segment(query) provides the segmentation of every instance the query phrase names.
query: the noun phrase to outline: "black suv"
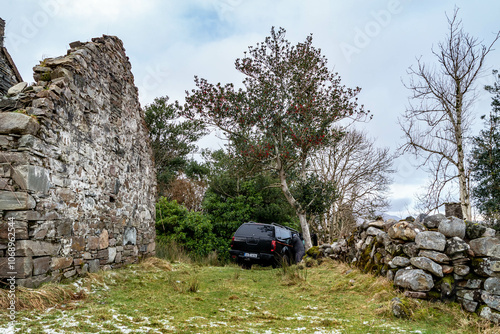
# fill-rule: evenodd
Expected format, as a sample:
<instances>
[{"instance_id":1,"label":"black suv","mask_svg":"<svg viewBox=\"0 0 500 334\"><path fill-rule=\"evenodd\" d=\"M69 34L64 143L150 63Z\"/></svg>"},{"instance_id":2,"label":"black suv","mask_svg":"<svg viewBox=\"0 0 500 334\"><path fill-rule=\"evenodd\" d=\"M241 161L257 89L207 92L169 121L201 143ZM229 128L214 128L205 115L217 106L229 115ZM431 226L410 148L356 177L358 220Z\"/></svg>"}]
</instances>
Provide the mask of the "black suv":
<instances>
[{"instance_id":1,"label":"black suv","mask_svg":"<svg viewBox=\"0 0 500 334\"><path fill-rule=\"evenodd\" d=\"M264 224L253 222L249 222L241 225L235 233L232 239L230 254L233 260L246 269L250 268L252 264L257 264L265 266L271 265L274 267L279 266L283 262L290 264L295 258L292 243L292 237L295 233L300 235L299 232L291 228L282 226L277 224Z\"/></svg>"}]
</instances>

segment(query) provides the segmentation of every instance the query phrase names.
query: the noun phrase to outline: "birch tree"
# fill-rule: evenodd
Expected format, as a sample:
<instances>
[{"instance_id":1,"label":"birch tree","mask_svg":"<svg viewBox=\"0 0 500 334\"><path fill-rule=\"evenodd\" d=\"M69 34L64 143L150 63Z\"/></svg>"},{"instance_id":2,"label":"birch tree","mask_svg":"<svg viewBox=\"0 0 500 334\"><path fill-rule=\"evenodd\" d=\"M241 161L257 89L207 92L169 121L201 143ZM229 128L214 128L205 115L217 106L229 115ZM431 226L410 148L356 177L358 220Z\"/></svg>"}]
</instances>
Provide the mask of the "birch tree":
<instances>
[{"instance_id":1,"label":"birch tree","mask_svg":"<svg viewBox=\"0 0 500 334\"><path fill-rule=\"evenodd\" d=\"M315 232L332 242L335 237L346 235L352 231L358 218L373 219L377 212L382 211L388 207L389 203L387 199L391 180L390 175L395 172L392 167L394 158L387 148L376 148L373 141L369 139L364 132L354 129L349 132L337 143L318 152L313 162L314 167L319 176L326 182L330 182L336 185L338 198L331 203L329 208L323 215Z\"/></svg>"},{"instance_id":2,"label":"birch tree","mask_svg":"<svg viewBox=\"0 0 500 334\"><path fill-rule=\"evenodd\" d=\"M450 187L458 186L459 197L464 218L471 219L471 208L468 176L469 172L466 162L466 145L472 119L472 106L476 96L475 85L483 70L485 58L492 49L494 43L498 40L500 32L495 35L492 42L486 45L463 30L462 22L458 17L458 8L455 8L452 16L448 18L448 34L445 40L431 50L437 62L437 66L428 65L419 58L416 65L409 68L410 82L405 85L411 92L409 107L399 121L407 141L400 147L401 153L410 152L421 158L422 166L433 176L425 196L425 207L430 211L440 207Z\"/></svg>"}]
</instances>

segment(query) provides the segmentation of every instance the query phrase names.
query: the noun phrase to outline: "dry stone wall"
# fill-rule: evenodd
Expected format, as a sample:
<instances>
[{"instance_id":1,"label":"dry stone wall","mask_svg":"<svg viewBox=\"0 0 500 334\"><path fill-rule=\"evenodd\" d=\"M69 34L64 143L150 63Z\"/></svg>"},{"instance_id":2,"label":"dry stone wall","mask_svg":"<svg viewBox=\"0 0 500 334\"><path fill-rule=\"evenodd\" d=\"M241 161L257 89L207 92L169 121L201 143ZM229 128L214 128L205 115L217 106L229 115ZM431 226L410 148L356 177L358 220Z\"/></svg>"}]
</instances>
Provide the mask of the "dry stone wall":
<instances>
[{"instance_id":1,"label":"dry stone wall","mask_svg":"<svg viewBox=\"0 0 500 334\"><path fill-rule=\"evenodd\" d=\"M500 323L500 241L495 230L479 223L468 222L455 217L447 217L440 214L431 216L422 216L414 222L395 220L367 222L360 226L346 239L341 239L330 245L322 245L319 249L323 255L349 263L368 273L386 276L398 288L404 290L407 297L440 300L447 302L459 302L466 311L473 312L496 323Z\"/></svg>"},{"instance_id":2,"label":"dry stone wall","mask_svg":"<svg viewBox=\"0 0 500 334\"><path fill-rule=\"evenodd\" d=\"M135 86L130 64L120 39L110 36L104 36L87 43L73 42L66 56L46 59L34 68L35 85L21 83L9 89L9 95L0 100L0 209L2 219L0 229L0 279L5 281L14 271L17 285L32 287L48 281L54 281L101 269L109 269L137 261L140 257L155 254L155 230L154 226L156 185L149 136L138 100L138 91Z\"/></svg>"}]
</instances>

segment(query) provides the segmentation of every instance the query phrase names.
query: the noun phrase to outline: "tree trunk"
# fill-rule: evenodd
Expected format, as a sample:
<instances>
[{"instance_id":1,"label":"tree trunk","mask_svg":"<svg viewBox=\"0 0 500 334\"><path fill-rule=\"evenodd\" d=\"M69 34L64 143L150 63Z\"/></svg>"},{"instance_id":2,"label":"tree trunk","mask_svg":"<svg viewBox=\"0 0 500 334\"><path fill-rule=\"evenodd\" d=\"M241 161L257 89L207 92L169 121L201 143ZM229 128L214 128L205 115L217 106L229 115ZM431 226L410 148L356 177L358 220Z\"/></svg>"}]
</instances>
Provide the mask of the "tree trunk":
<instances>
[{"instance_id":1,"label":"tree trunk","mask_svg":"<svg viewBox=\"0 0 500 334\"><path fill-rule=\"evenodd\" d=\"M467 220L471 220L471 216L470 197L467 184L465 165L465 157L463 145L463 131L462 126L463 106L463 95L461 92L461 82L457 79L455 84L456 86L456 93L455 110L456 118L455 133L457 145L457 164L459 183L459 194L463 217Z\"/></svg>"},{"instance_id":2,"label":"tree trunk","mask_svg":"<svg viewBox=\"0 0 500 334\"><path fill-rule=\"evenodd\" d=\"M313 246L312 245L309 227L307 220L306 214L303 210L300 204L296 200L291 193L287 184L285 172L281 168L279 171L280 181L280 185L285 197L291 206L294 208L299 219L302 230L302 235L304 239L305 243L305 249L306 251Z\"/></svg>"},{"instance_id":3,"label":"tree trunk","mask_svg":"<svg viewBox=\"0 0 500 334\"><path fill-rule=\"evenodd\" d=\"M471 208L470 201L470 195L468 191L467 182L465 172L460 172L459 177L460 199L461 206L464 219L467 220L472 220Z\"/></svg>"},{"instance_id":4,"label":"tree trunk","mask_svg":"<svg viewBox=\"0 0 500 334\"><path fill-rule=\"evenodd\" d=\"M312 247L312 242L311 240L309 226L307 222L306 213L301 212L297 212L302 230L303 238L304 236L305 245L305 249L306 251L310 248Z\"/></svg>"}]
</instances>

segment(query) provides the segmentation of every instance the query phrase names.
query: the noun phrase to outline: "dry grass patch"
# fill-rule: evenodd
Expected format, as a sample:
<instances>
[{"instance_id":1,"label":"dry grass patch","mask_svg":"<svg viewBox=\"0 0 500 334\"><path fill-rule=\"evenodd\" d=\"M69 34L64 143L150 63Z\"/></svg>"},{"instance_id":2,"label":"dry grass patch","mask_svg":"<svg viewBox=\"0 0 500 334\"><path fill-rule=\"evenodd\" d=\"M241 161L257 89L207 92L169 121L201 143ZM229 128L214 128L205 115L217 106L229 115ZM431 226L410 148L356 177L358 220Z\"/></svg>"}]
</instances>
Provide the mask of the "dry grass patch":
<instances>
[{"instance_id":1,"label":"dry grass patch","mask_svg":"<svg viewBox=\"0 0 500 334\"><path fill-rule=\"evenodd\" d=\"M167 261L166 260L155 257L148 257L139 263L140 267L146 270L150 270L157 269L164 271L171 271L172 269L172 265Z\"/></svg>"},{"instance_id":2,"label":"dry grass patch","mask_svg":"<svg viewBox=\"0 0 500 334\"><path fill-rule=\"evenodd\" d=\"M16 287L15 301L17 310L43 310L61 304L68 304L72 302L82 300L86 298L88 293L83 289L79 289L73 285L59 285L50 283L52 284L47 284L38 289L34 289L22 287ZM10 303L10 301L7 290L0 289L0 308L6 310Z\"/></svg>"}]
</instances>

